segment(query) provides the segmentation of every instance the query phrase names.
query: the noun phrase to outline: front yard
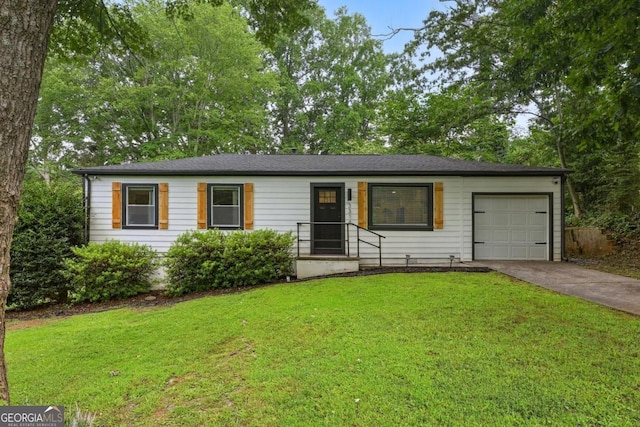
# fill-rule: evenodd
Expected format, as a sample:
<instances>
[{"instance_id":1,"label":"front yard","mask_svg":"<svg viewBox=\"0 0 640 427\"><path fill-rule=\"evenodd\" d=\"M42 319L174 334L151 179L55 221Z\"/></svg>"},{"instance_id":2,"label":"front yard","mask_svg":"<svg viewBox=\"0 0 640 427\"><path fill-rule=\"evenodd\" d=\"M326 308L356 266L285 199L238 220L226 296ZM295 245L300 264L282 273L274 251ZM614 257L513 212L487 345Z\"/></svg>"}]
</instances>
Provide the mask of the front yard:
<instances>
[{"instance_id":1,"label":"front yard","mask_svg":"<svg viewBox=\"0 0 640 427\"><path fill-rule=\"evenodd\" d=\"M15 321L9 325L6 347L13 404L65 405L70 413L76 405L99 415L95 425L170 426L205 426L222 425L269 426L566 425L605 425L628 426L640 424L640 318L618 312L512 280L498 274L418 273L329 279L271 286L236 294L209 297L160 308L127 309L34 322Z\"/></svg>"}]
</instances>

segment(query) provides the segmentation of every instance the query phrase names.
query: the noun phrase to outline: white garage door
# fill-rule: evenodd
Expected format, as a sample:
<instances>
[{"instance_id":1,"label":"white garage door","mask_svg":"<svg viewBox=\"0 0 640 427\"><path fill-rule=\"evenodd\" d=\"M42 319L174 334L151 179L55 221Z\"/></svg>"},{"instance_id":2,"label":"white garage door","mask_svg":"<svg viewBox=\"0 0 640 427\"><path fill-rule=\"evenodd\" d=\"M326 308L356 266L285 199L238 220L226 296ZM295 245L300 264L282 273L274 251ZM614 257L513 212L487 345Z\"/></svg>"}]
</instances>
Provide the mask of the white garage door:
<instances>
[{"instance_id":1,"label":"white garage door","mask_svg":"<svg viewBox=\"0 0 640 427\"><path fill-rule=\"evenodd\" d=\"M479 260L549 260L549 200L547 195L476 195L474 199L474 259Z\"/></svg>"}]
</instances>

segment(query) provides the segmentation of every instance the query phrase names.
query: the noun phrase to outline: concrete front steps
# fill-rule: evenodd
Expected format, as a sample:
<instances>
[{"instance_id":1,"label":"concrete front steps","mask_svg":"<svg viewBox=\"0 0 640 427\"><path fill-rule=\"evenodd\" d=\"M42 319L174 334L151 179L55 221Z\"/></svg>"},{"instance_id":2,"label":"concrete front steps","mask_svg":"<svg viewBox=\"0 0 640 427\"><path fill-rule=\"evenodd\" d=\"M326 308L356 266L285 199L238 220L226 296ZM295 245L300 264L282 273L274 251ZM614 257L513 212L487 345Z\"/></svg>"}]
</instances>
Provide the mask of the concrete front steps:
<instances>
[{"instance_id":1,"label":"concrete front steps","mask_svg":"<svg viewBox=\"0 0 640 427\"><path fill-rule=\"evenodd\" d=\"M344 273L356 272L360 270L360 258L340 256L314 256L312 257L298 257L296 260L296 274L298 279L302 279Z\"/></svg>"}]
</instances>

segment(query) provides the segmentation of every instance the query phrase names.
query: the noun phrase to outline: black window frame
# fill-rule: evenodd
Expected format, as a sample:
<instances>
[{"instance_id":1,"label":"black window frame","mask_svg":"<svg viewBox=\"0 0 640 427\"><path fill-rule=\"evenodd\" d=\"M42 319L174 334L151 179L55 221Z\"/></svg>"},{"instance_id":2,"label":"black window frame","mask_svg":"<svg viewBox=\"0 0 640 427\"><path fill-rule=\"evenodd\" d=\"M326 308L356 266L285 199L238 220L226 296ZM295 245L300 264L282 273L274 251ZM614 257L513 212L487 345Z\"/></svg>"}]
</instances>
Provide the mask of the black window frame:
<instances>
[{"instance_id":1,"label":"black window frame","mask_svg":"<svg viewBox=\"0 0 640 427\"><path fill-rule=\"evenodd\" d=\"M123 195L122 200L122 229L158 229L159 219L159 184L143 183L122 183L122 190ZM153 188L154 196L154 224L145 225L137 224L129 225L127 211L129 195L128 190L133 187L146 187Z\"/></svg>"},{"instance_id":2,"label":"black window frame","mask_svg":"<svg viewBox=\"0 0 640 427\"><path fill-rule=\"evenodd\" d=\"M383 230L392 231L396 230L405 231L434 231L434 183L369 183L367 191L368 193L368 219L368 228L372 230ZM374 208L375 204L374 195L374 187L399 187L426 188L427 192L426 202L427 223L424 225L416 225L412 224L408 225L396 224L374 224Z\"/></svg>"},{"instance_id":3,"label":"black window frame","mask_svg":"<svg viewBox=\"0 0 640 427\"><path fill-rule=\"evenodd\" d=\"M216 183L207 183L207 229L234 230L244 230L245 226L244 221L244 184ZM238 198L239 208L239 226L224 226L212 224L213 217L212 212L213 205L212 204L212 189L215 187L220 187L239 188L239 194Z\"/></svg>"}]
</instances>

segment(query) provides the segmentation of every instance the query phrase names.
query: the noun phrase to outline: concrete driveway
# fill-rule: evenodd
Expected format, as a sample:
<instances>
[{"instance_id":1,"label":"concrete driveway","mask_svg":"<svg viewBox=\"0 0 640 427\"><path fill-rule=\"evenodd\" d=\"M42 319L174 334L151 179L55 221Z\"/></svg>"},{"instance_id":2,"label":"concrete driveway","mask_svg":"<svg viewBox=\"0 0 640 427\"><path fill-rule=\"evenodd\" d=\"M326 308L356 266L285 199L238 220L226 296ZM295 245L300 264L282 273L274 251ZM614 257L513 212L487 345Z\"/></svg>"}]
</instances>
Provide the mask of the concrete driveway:
<instances>
[{"instance_id":1,"label":"concrete driveway","mask_svg":"<svg viewBox=\"0 0 640 427\"><path fill-rule=\"evenodd\" d=\"M502 273L561 293L574 296L636 315L640 315L640 280L633 279L589 269L574 264L563 262L509 261L484 261L472 263L476 265L485 266Z\"/></svg>"}]
</instances>

